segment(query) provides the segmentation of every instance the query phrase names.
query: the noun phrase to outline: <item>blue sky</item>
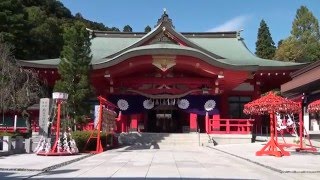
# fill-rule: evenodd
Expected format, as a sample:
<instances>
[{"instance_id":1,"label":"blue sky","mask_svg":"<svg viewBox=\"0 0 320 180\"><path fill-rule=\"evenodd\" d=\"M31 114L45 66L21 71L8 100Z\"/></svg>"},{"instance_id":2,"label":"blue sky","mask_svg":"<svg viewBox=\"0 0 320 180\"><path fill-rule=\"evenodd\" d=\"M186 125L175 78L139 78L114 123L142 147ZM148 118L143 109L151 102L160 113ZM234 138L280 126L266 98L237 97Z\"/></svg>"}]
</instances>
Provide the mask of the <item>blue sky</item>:
<instances>
[{"instance_id":1,"label":"blue sky","mask_svg":"<svg viewBox=\"0 0 320 180\"><path fill-rule=\"evenodd\" d=\"M222 0L218 1L214 0L126 0L116 0L112 1L106 0L60 0L66 7L70 9L73 14L80 12L85 18L102 23L109 27L115 26L122 30L125 25L129 24L135 32L142 32L148 24L152 29L163 12L163 8L166 8L170 18L171 18L176 29L180 32L196 32L221 31L244 30L241 34L250 50L255 53L255 44L257 37L257 33L261 19L264 19L268 25L275 44L280 40L289 36L293 21L295 17L296 11L301 5L305 5L314 15L320 21L320 0L270 0L264 1L260 0Z\"/></svg>"}]
</instances>

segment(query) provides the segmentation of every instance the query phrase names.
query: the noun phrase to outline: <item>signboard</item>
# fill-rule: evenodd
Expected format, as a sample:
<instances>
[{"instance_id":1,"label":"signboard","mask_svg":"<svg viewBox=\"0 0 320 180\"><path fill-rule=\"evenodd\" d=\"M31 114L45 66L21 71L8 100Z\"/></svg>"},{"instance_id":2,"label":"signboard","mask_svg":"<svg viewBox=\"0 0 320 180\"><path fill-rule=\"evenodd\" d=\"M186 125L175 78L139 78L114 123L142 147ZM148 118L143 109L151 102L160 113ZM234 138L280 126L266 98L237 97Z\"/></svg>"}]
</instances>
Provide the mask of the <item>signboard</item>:
<instances>
[{"instance_id":1,"label":"signboard","mask_svg":"<svg viewBox=\"0 0 320 180\"><path fill-rule=\"evenodd\" d=\"M49 98L41 98L40 101L39 122L39 134L45 136L49 135L48 134L48 124L50 112L51 103L51 99Z\"/></svg>"},{"instance_id":2,"label":"signboard","mask_svg":"<svg viewBox=\"0 0 320 180\"><path fill-rule=\"evenodd\" d=\"M103 110L101 126L102 126L101 129L103 131L111 132L109 131L115 130L116 125L115 120L117 116L117 113L112 110L107 109L103 104ZM97 124L99 120L99 105L95 105L94 112L94 127L97 128Z\"/></svg>"},{"instance_id":3,"label":"signboard","mask_svg":"<svg viewBox=\"0 0 320 180\"><path fill-rule=\"evenodd\" d=\"M103 131L106 131L107 133L112 132L115 130L116 126L116 121L117 113L115 111L107 109L108 108L104 108L103 111L103 118L102 127Z\"/></svg>"}]
</instances>

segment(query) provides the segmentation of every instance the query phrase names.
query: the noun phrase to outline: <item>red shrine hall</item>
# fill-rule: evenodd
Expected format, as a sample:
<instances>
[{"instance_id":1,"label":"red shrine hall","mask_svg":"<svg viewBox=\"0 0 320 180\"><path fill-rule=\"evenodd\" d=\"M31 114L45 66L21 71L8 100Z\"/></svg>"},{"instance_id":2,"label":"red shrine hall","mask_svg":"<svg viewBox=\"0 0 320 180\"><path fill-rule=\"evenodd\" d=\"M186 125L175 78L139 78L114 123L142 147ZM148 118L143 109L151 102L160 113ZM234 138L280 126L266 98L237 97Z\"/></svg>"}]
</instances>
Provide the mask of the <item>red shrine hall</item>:
<instances>
[{"instance_id":1,"label":"red shrine hall","mask_svg":"<svg viewBox=\"0 0 320 180\"><path fill-rule=\"evenodd\" d=\"M92 55L90 79L91 83L95 89L96 96L102 96L117 106L121 112L121 117L117 122L116 132L138 131L143 132L162 132L179 133L200 131L204 133L231 134L250 134L254 131L262 131L263 122L257 118L254 122L250 116L243 114L243 105L260 97L261 93L277 88L282 84L291 80L290 73L302 67L302 64L258 58L249 51L240 35L240 31L228 32L177 32L168 14L164 12L151 32L146 33L138 32L109 32L89 30L93 38L91 47ZM23 67L35 69L41 79L45 79L52 88L59 77L57 70L60 59L47 59L45 60L36 60L20 61ZM37 113L33 113L33 119L37 122Z\"/></svg>"}]
</instances>

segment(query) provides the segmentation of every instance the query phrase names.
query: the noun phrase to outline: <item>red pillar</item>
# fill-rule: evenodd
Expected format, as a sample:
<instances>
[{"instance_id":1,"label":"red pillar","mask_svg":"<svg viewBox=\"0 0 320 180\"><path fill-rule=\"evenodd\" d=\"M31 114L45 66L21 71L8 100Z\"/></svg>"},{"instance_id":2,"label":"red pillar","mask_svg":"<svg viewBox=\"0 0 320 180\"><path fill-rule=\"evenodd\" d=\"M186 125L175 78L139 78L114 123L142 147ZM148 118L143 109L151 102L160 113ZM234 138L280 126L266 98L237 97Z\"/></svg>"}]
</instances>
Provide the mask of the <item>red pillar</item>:
<instances>
[{"instance_id":1,"label":"red pillar","mask_svg":"<svg viewBox=\"0 0 320 180\"><path fill-rule=\"evenodd\" d=\"M133 131L137 131L138 125L138 114L134 114L130 116L131 120L130 130Z\"/></svg>"},{"instance_id":2,"label":"red pillar","mask_svg":"<svg viewBox=\"0 0 320 180\"><path fill-rule=\"evenodd\" d=\"M209 121L209 117L208 112L206 112L205 119L205 127L206 133L210 133L209 130L210 132Z\"/></svg>"},{"instance_id":3,"label":"red pillar","mask_svg":"<svg viewBox=\"0 0 320 180\"><path fill-rule=\"evenodd\" d=\"M197 114L191 113L190 114L190 120L189 118L190 124L190 132L197 132Z\"/></svg>"}]
</instances>

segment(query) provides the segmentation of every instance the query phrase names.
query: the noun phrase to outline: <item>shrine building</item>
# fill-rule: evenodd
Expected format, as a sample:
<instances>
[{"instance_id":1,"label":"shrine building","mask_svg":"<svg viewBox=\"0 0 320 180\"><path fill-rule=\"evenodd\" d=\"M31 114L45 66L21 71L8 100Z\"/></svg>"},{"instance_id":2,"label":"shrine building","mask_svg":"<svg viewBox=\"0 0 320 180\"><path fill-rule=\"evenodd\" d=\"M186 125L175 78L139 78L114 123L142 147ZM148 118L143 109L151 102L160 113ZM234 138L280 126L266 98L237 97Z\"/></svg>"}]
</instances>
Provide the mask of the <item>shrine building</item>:
<instances>
[{"instance_id":1,"label":"shrine building","mask_svg":"<svg viewBox=\"0 0 320 180\"><path fill-rule=\"evenodd\" d=\"M296 63L271 60L257 57L249 51L240 35L240 31L222 32L177 32L168 14L164 12L152 31L147 33L139 32L111 32L90 30L93 37L91 47L92 55L90 81L95 90L97 96L101 95L117 105L122 114L117 124L116 132L140 131L145 132L163 132L178 133L199 131L204 133L231 134L249 134L253 131L261 131L263 124L258 118L253 122L250 117L243 114L243 105L259 97L263 93L278 88L283 84L291 80L290 73L301 68L306 65ZM59 77L57 69L60 59L47 59L45 60L37 60L19 61L23 67L35 69L41 79L45 79L52 88Z\"/></svg>"},{"instance_id":2,"label":"shrine building","mask_svg":"<svg viewBox=\"0 0 320 180\"><path fill-rule=\"evenodd\" d=\"M320 99L320 86L319 88L320 80L320 61L317 61L304 67L292 73L291 74L292 80L285 83L281 85L281 90L282 94L289 98L302 102L303 110L303 115L304 125L305 129L311 137L315 135L320 135L320 129L319 127L320 123L320 113L309 113L307 110L308 105L313 102Z\"/></svg>"}]
</instances>

